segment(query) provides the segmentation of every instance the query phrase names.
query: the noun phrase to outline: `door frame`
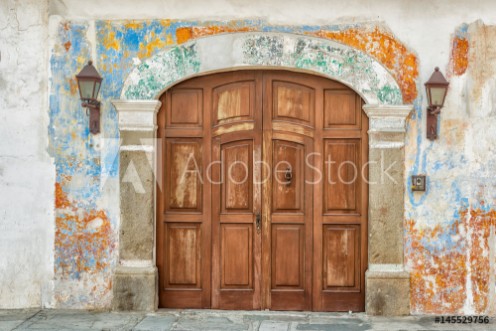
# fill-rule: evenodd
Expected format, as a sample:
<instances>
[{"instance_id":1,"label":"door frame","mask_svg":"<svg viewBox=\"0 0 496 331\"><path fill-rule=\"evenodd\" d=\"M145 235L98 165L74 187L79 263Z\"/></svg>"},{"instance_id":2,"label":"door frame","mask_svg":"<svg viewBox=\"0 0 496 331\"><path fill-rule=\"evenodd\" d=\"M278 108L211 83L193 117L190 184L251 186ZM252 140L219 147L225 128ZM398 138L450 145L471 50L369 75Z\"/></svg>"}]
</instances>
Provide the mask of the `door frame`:
<instances>
[{"instance_id":1,"label":"door frame","mask_svg":"<svg viewBox=\"0 0 496 331\"><path fill-rule=\"evenodd\" d=\"M158 306L158 279L155 256L155 206L155 180L157 157L156 116L161 104L157 99L168 88L186 79L217 72L247 69L278 69L296 71L325 77L348 86L362 97L365 103L363 109L369 118L369 182L378 184L369 185L368 240L368 269L366 273L366 313L373 315L408 315L410 311L410 275L405 267L403 259L404 223L405 161L404 148L405 144L406 120L414 106L403 104L401 91L393 76L375 59L358 50L329 40L293 34L259 32L227 34L197 39L162 51L134 68L126 80L119 100L111 101L118 112L118 122L121 141L119 152L120 191L119 261L113 273L113 294L112 307L116 310L156 310ZM395 181L384 181L383 159L395 165L391 173Z\"/></svg>"}]
</instances>

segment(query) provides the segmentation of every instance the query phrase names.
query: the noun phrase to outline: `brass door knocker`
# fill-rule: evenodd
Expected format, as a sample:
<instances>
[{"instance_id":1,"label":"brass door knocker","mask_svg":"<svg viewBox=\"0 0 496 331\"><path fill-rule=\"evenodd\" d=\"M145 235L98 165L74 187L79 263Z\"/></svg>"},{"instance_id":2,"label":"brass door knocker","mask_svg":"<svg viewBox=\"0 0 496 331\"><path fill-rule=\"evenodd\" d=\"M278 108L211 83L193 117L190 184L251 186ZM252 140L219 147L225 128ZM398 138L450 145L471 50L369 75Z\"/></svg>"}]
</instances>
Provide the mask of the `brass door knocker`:
<instances>
[{"instance_id":1,"label":"brass door knocker","mask_svg":"<svg viewBox=\"0 0 496 331\"><path fill-rule=\"evenodd\" d=\"M286 185L288 185L288 187L291 183L293 178L292 170L291 167L288 167L286 170L284 177L285 177L286 181Z\"/></svg>"}]
</instances>

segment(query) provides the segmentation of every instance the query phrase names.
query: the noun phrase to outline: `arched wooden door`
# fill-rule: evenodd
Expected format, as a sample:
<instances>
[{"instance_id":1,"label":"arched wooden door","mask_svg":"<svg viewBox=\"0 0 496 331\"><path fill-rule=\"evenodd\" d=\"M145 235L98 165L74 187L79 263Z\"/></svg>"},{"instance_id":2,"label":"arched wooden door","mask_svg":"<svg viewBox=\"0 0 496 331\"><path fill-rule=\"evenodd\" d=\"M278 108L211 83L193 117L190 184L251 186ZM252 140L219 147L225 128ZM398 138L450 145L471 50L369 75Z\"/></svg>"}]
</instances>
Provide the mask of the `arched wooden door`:
<instances>
[{"instance_id":1,"label":"arched wooden door","mask_svg":"<svg viewBox=\"0 0 496 331\"><path fill-rule=\"evenodd\" d=\"M368 120L362 111L362 100L356 93L343 85L327 79L306 74L281 71L235 71L196 78L180 83L164 93L159 118L159 181L157 191L157 264L159 271L159 287L160 307L184 308L257 309L335 311L364 311L364 276L367 265L367 212L368 194L367 177L368 142L367 138Z\"/></svg>"}]
</instances>

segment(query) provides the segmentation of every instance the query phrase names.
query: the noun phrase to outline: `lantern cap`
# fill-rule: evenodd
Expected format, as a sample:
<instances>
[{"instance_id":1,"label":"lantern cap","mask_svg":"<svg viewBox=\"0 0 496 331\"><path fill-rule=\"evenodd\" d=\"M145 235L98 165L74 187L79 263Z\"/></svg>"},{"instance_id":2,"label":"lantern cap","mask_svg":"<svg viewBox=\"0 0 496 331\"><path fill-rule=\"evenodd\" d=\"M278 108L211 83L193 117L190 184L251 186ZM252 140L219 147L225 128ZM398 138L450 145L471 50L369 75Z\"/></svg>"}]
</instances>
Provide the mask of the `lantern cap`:
<instances>
[{"instance_id":1,"label":"lantern cap","mask_svg":"<svg viewBox=\"0 0 496 331\"><path fill-rule=\"evenodd\" d=\"M427 87L430 85L435 85L440 86L438 85L444 86L448 86L449 84L449 82L445 79L444 75L440 72L439 67L436 67L434 72L429 79L425 84L426 88Z\"/></svg>"},{"instance_id":2,"label":"lantern cap","mask_svg":"<svg viewBox=\"0 0 496 331\"><path fill-rule=\"evenodd\" d=\"M93 65L92 61L90 60L86 66L76 75L76 78L91 79L102 81L102 78L96 69Z\"/></svg>"}]
</instances>

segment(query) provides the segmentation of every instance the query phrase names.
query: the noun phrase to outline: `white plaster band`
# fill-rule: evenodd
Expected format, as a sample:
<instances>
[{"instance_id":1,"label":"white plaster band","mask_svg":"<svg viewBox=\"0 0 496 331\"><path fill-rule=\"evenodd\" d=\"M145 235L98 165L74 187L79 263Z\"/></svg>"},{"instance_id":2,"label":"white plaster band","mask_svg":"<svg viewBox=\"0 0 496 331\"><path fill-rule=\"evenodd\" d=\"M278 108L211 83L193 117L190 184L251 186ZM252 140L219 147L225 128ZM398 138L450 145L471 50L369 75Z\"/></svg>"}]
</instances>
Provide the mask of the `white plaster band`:
<instances>
[{"instance_id":1,"label":"white plaster band","mask_svg":"<svg viewBox=\"0 0 496 331\"><path fill-rule=\"evenodd\" d=\"M120 260L119 264L124 267L141 267L139 268L148 267L154 267L153 261L149 260Z\"/></svg>"},{"instance_id":2,"label":"white plaster band","mask_svg":"<svg viewBox=\"0 0 496 331\"><path fill-rule=\"evenodd\" d=\"M369 140L369 148L382 149L399 149L405 146L405 143L403 142L397 142L379 141L375 142L371 140Z\"/></svg>"},{"instance_id":3,"label":"white plaster band","mask_svg":"<svg viewBox=\"0 0 496 331\"><path fill-rule=\"evenodd\" d=\"M402 264L369 264L368 269L369 271L374 272L379 272L377 271L384 272L401 272L405 271L404 265Z\"/></svg>"},{"instance_id":4,"label":"white plaster band","mask_svg":"<svg viewBox=\"0 0 496 331\"><path fill-rule=\"evenodd\" d=\"M120 151L141 151L153 153L155 151L155 147L154 146L146 145L121 145L120 147Z\"/></svg>"},{"instance_id":5,"label":"white plaster band","mask_svg":"<svg viewBox=\"0 0 496 331\"><path fill-rule=\"evenodd\" d=\"M145 131L151 132L155 132L158 127L159 126L155 125L153 126L141 126L143 127L135 126L119 126L119 131L121 132L125 131L134 132L138 131L141 132L147 132Z\"/></svg>"}]
</instances>

